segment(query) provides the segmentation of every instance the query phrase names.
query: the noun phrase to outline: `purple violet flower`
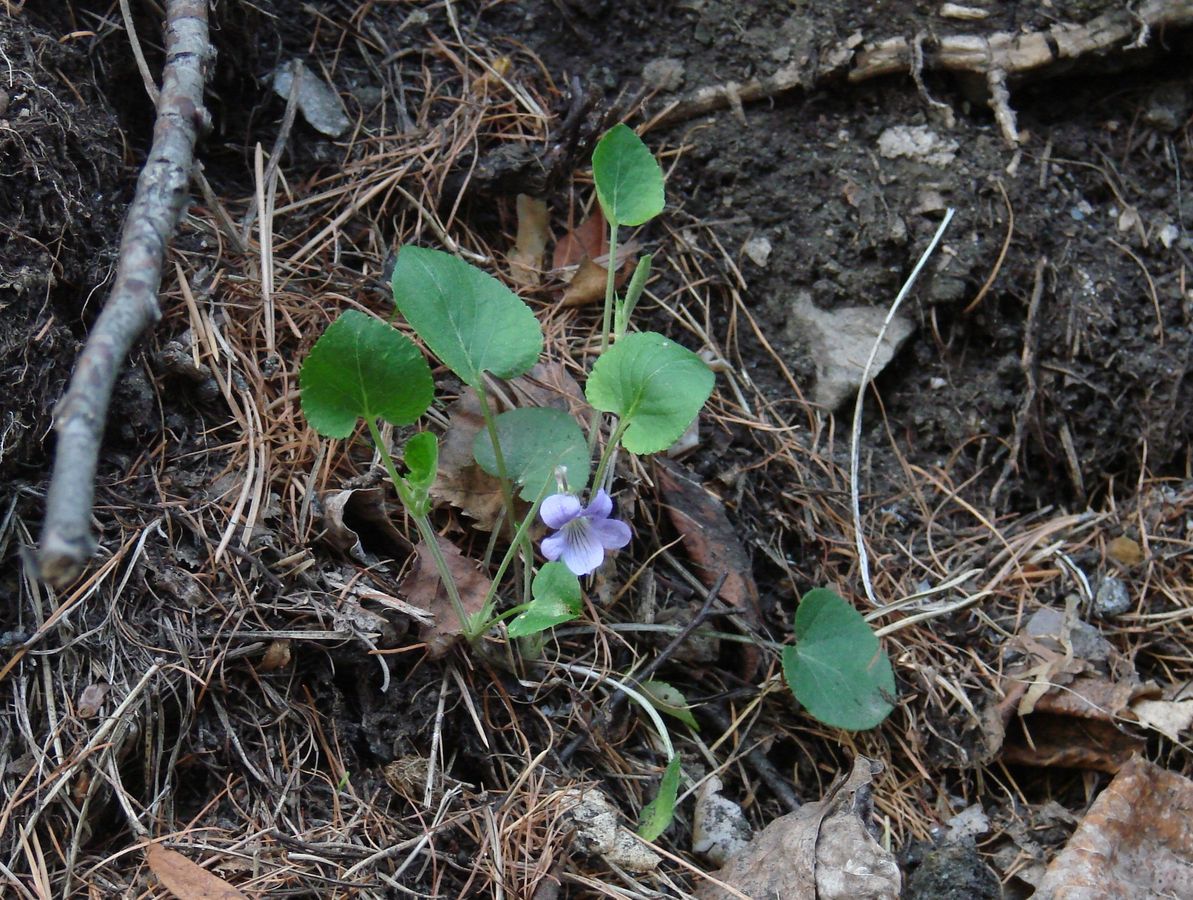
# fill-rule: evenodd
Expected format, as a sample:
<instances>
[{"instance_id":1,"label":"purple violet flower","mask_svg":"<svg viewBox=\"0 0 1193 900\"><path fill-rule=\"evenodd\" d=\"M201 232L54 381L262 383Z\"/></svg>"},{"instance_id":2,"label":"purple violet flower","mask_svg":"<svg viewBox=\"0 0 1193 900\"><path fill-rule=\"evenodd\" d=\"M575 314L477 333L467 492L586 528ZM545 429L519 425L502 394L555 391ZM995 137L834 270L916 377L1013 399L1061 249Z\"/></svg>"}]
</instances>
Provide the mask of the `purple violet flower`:
<instances>
[{"instance_id":1,"label":"purple violet flower","mask_svg":"<svg viewBox=\"0 0 1193 900\"><path fill-rule=\"evenodd\" d=\"M587 575L599 567L603 561L606 550L619 549L627 545L632 537L631 529L625 522L609 518L612 508L612 501L607 492L602 489L597 491L588 506L582 507L579 499L573 494L561 493L550 496L543 503L540 510L541 519L557 532L543 539L541 546L542 553L550 562L561 559L570 571L577 576Z\"/></svg>"}]
</instances>

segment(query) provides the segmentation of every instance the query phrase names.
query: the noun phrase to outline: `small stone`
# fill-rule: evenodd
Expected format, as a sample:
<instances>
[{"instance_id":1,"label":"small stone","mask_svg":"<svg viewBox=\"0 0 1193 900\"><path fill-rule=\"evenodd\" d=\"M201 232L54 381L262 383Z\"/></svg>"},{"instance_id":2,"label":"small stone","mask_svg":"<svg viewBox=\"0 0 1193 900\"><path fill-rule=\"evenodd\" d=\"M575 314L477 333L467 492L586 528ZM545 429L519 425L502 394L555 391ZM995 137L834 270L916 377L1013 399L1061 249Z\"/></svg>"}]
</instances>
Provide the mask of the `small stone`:
<instances>
[{"instance_id":1,"label":"small stone","mask_svg":"<svg viewBox=\"0 0 1193 900\"><path fill-rule=\"evenodd\" d=\"M967 840L971 841L990 832L990 824L989 819L980 803L975 803L951 818L946 823L948 827L947 842L955 843Z\"/></svg>"},{"instance_id":2,"label":"small stone","mask_svg":"<svg viewBox=\"0 0 1193 900\"><path fill-rule=\"evenodd\" d=\"M1035 638L1052 638L1063 644L1064 640L1063 630L1066 624L1070 626L1068 634L1068 641L1076 658L1096 662L1108 659L1113 651L1112 647L1097 628L1079 619L1074 619L1067 623L1065 615L1062 611L1049 607L1044 607L1034 612L1027 622L1024 631L1028 636Z\"/></svg>"},{"instance_id":3,"label":"small stone","mask_svg":"<svg viewBox=\"0 0 1193 900\"><path fill-rule=\"evenodd\" d=\"M1130 594L1126 585L1122 580L1114 576L1108 575L1103 577L1096 591L1094 601L1094 613L1100 619L1110 619L1121 615L1128 611L1132 605Z\"/></svg>"},{"instance_id":4,"label":"small stone","mask_svg":"<svg viewBox=\"0 0 1193 900\"><path fill-rule=\"evenodd\" d=\"M1124 535L1120 535L1109 542L1107 549L1107 555L1116 562L1122 565L1131 566L1137 565L1143 561L1144 555L1141 545L1133 539Z\"/></svg>"},{"instance_id":5,"label":"small stone","mask_svg":"<svg viewBox=\"0 0 1193 900\"><path fill-rule=\"evenodd\" d=\"M770 240L763 236L757 236L747 240L743 247L743 252L753 263L761 268L766 268L773 249Z\"/></svg>"},{"instance_id":6,"label":"small stone","mask_svg":"<svg viewBox=\"0 0 1193 900\"><path fill-rule=\"evenodd\" d=\"M725 866L730 859L744 849L752 836L752 830L739 805L719 794L724 785L718 777L710 776L697 793L693 817L692 836L692 850L718 866Z\"/></svg>"},{"instance_id":7,"label":"small stone","mask_svg":"<svg viewBox=\"0 0 1193 900\"><path fill-rule=\"evenodd\" d=\"M685 70L683 62L674 58L660 58L647 63L642 69L642 77L647 87L664 92L672 92L678 90L683 84L685 77Z\"/></svg>"},{"instance_id":8,"label":"small stone","mask_svg":"<svg viewBox=\"0 0 1193 900\"><path fill-rule=\"evenodd\" d=\"M939 167L949 166L955 159L959 145L957 141L943 138L925 124L915 126L893 126L884 130L878 138L879 154L888 159L907 158Z\"/></svg>"},{"instance_id":9,"label":"small stone","mask_svg":"<svg viewBox=\"0 0 1193 900\"><path fill-rule=\"evenodd\" d=\"M566 792L565 799L571 803L567 816L573 827L572 848L583 854L603 857L609 862L635 874L645 874L657 868L661 861L660 857L619 823L617 810L601 791L594 789L582 791L574 789Z\"/></svg>"}]
</instances>

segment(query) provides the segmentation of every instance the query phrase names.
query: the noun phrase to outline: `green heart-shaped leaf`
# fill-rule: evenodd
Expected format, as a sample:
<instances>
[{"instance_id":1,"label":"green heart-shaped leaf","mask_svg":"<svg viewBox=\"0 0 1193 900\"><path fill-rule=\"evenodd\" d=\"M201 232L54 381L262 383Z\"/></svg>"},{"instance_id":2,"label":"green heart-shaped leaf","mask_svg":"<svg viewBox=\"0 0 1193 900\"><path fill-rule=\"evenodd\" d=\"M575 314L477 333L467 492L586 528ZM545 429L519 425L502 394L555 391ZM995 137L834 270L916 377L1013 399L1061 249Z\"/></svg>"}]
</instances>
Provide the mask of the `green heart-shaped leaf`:
<instances>
[{"instance_id":1,"label":"green heart-shaped leaf","mask_svg":"<svg viewBox=\"0 0 1193 900\"><path fill-rule=\"evenodd\" d=\"M508 378L524 373L533 366L542 349L542 331L536 318L528 306L495 278L450 254L413 246L401 248L392 278L392 287L396 305L434 355L466 383L476 388L481 386L482 373L487 371L499 377Z\"/></svg>"},{"instance_id":2,"label":"green heart-shaped leaf","mask_svg":"<svg viewBox=\"0 0 1193 900\"><path fill-rule=\"evenodd\" d=\"M539 496L545 486L554 480L556 467L563 466L567 468L569 485L579 490L587 483L590 455L586 440L576 421L566 412L554 408L532 407L510 410L496 417L496 427L508 476L515 482L522 485L521 497L532 502ZM477 433L473 447L475 460L488 474L497 475L496 459L489 433L486 429Z\"/></svg>"},{"instance_id":3,"label":"green heart-shaped leaf","mask_svg":"<svg viewBox=\"0 0 1193 900\"><path fill-rule=\"evenodd\" d=\"M587 400L596 409L618 415L625 429L621 444L630 452L641 455L665 450L684 433L710 395L714 384L713 373L698 355L660 334L645 332L625 335L596 361L585 388Z\"/></svg>"},{"instance_id":4,"label":"green heart-shaped leaf","mask_svg":"<svg viewBox=\"0 0 1193 900\"><path fill-rule=\"evenodd\" d=\"M513 638L525 637L574 619L580 615L582 608L582 595L578 578L561 562L549 562L544 565L534 577L531 587L532 601L528 608L512 620L508 628L509 636Z\"/></svg>"},{"instance_id":5,"label":"green heart-shaped leaf","mask_svg":"<svg viewBox=\"0 0 1193 900\"><path fill-rule=\"evenodd\" d=\"M599 201L607 221L614 225L638 226L658 215L663 209L665 204L663 175L660 166L650 151L633 130L624 124L618 124L605 134L598 143L593 155L593 174Z\"/></svg>"},{"instance_id":6,"label":"green heart-shaped leaf","mask_svg":"<svg viewBox=\"0 0 1193 900\"><path fill-rule=\"evenodd\" d=\"M680 757L676 755L669 761L661 781L658 793L655 798L643 808L638 829L638 835L649 842L655 840L665 831L672 821L681 775Z\"/></svg>"},{"instance_id":7,"label":"green heart-shaped leaf","mask_svg":"<svg viewBox=\"0 0 1193 900\"><path fill-rule=\"evenodd\" d=\"M858 611L833 591L826 589L814 589L805 594L796 612L794 626L797 644L783 651L783 673L794 695L815 718L827 725L853 731L869 729L881 723L893 709L895 684L892 667L876 636Z\"/></svg>"},{"instance_id":8,"label":"green heart-shaped leaf","mask_svg":"<svg viewBox=\"0 0 1193 900\"><path fill-rule=\"evenodd\" d=\"M352 434L358 419L374 420L379 418L396 425L408 424L419 418L429 407L433 397L433 383L429 367L415 344L391 326L359 311L348 310L329 326L313 347L303 364L300 372L301 404L307 419L319 434L332 438L346 438Z\"/></svg>"}]
</instances>

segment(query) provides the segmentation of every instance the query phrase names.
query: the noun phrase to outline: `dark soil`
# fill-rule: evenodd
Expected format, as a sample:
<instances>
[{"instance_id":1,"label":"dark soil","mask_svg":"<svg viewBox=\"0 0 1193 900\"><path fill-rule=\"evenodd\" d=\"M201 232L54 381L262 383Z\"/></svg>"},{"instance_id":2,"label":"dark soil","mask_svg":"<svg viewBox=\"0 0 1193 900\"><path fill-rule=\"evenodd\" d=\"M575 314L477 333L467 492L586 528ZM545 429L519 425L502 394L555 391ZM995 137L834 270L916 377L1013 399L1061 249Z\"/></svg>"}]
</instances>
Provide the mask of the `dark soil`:
<instances>
[{"instance_id":1,"label":"dark soil","mask_svg":"<svg viewBox=\"0 0 1193 900\"><path fill-rule=\"evenodd\" d=\"M908 76L798 91L651 130L644 138L666 161L669 213L637 238L660 255L652 296L690 307L769 416L774 433L736 422L705 426L705 442L684 464L720 497L752 558L770 632L782 641L799 592L822 582L861 597L845 490L852 397L838 410L809 405L825 351L796 310L888 309L949 207L957 214L903 311L914 331L868 393L862 435L866 524L880 555L876 576L893 594L937 578L938 554L984 565L1000 548L987 532L939 512L953 496L1005 526L1096 509L1119 534L1159 521L1183 535L1173 515L1191 484L1193 314L1184 180L1193 159L1188 35L1156 35L1151 51L1011 84L1023 144L1009 148L981 94L964 80L927 72L922 89ZM236 448L243 438L210 371L170 365L172 340L188 355L194 323L172 283L162 326L142 343L116 398L98 495L104 559L132 560L106 581L40 645L71 710L84 686L109 683L120 697L155 660L191 673L148 698L140 719L119 735L125 789L156 835L200 830L228 861L219 874L238 885L258 876L245 853L268 855L268 872L302 866L306 896L402 896L398 888L338 884L353 864L392 845L375 870L390 877L425 833L436 838L397 884L435 896L468 896L490 844L479 822L517 820L544 871L527 864L508 883L534 886L570 870L554 820L535 819L556 789L597 781L632 820L647 789L637 775L659 759L631 718L559 759L572 734L600 728L600 695L534 682L485 657L430 663L402 650L418 627L389 609L353 616L349 583L396 585L405 563L387 537L358 522L365 557L350 560L318 539L292 485L334 490L370 466L367 452L282 441L253 535L217 554L225 514L249 476ZM219 60L207 99L216 127L198 153L216 195L231 206L254 195L253 150L272 147L285 104L268 89L268 73L291 55L322 63L367 135L397 133L407 109L445 120L455 107L434 90L455 77L449 5L465 38L510 57L519 81L550 100L554 142L534 149L489 130L423 179L434 182L439 207L496 247L509 246L514 194L543 196L559 222L589 187L575 178L603 127L628 111L638 124L694 89L770 75L793 58L847 41L936 32L985 34L1088 20L1116 3L997 3L980 23L939 18L936 4L562 0L424 5L220 0L213 15ZM0 41L0 325L0 590L19 600L0 615L1 647L18 646L59 603L30 588L21 559L37 533L55 403L114 267L116 240L152 121L138 75L109 5L77 1L58 12L12 16ZM880 732L854 738L816 725L786 699L769 699L746 738L806 803L860 752L883 758L892 774L875 795L919 897L965 880L973 897L1030 890L1015 874L1030 832L1038 865L1061 848L1098 776L1021 774L1032 787L1022 807L979 765L983 735L959 706L937 702L932 672L956 678L979 708L993 701L986 679L963 668L957 654L995 671L1021 611L1018 598L1000 594L979 617L965 610L889 639L905 703ZM344 220L344 255L318 260L327 275L286 270L288 296L305 305L267 366L257 339L227 372L237 399L261 384L291 400L300 357L333 304L383 305L378 283L386 252L420 215L388 195ZM80 780L71 784L70 811L39 826L54 837L50 880L111 894L145 889L121 799ZM28 773L62 763L45 745L84 746L95 724L71 715L61 731L13 711L44 681L31 655L1 685L0 769L7 803L20 811ZM223 237L196 224L212 213L199 199L174 245L203 311L230 334L256 325L256 259L225 267ZM370 157L299 122L282 158L288 192L306 198ZM721 712L758 694L740 654L731 648L673 662L663 675ZM658 621L689 615L701 592L660 563L608 618L631 621L659 595ZM784 796L738 757L723 777L756 826L784 812ZM986 806L998 834L984 845L932 847L928 830L972 802ZM910 126L947 144L944 158L891 157L883 135ZM1146 647L1135 634L1119 636L1149 675L1183 652L1167 633ZM626 472L641 486L637 514L656 525L651 551L676 536L644 475ZM325 225L315 203L278 225L292 250ZM529 797L501 800L527 759L551 746ZM700 344L659 301L642 308L643 324ZM270 634L284 634L291 660L275 672L259 665ZM423 808L427 756L438 741L442 774L431 808ZM664 643L645 638L617 646L615 670ZM0 861L33 885L22 850L4 841ZM671 897L695 883L678 867L653 887ZM443 530L484 550L484 535L448 516ZM1032 602L1063 604L1067 588L1048 580ZM156 34L153 10L134 3L141 38ZM644 66L668 60L669 83L644 83ZM585 880L563 877L563 896L598 896ZM1112 564L1083 544L1091 580ZM686 854L687 820L680 821L667 847ZM1156 742L1178 771L1190 765L1179 749ZM598 607L620 589L613 579L592 591ZM269 840L239 851L252 822ZM151 71L161 67L156 37L145 46ZM735 294L759 328L741 322ZM705 276L691 293L691 260Z\"/></svg>"}]
</instances>

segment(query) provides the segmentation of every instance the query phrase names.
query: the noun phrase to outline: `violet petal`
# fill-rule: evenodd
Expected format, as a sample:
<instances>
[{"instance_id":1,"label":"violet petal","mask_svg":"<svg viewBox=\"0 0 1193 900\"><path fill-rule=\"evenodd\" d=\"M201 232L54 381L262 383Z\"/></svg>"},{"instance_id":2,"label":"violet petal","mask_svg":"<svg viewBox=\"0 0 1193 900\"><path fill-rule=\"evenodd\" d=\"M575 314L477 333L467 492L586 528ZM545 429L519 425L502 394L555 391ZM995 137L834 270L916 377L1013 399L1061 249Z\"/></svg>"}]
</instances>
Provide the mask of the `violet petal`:
<instances>
[{"instance_id":1,"label":"violet petal","mask_svg":"<svg viewBox=\"0 0 1193 900\"><path fill-rule=\"evenodd\" d=\"M566 551L568 544L568 539L566 534L562 530L545 538L541 542L540 546L543 556L550 561L556 561Z\"/></svg>"},{"instance_id":2,"label":"violet petal","mask_svg":"<svg viewBox=\"0 0 1193 900\"><path fill-rule=\"evenodd\" d=\"M599 489L583 512L584 517L595 519L605 519L612 513L612 502L610 497L604 489Z\"/></svg>"},{"instance_id":3,"label":"violet petal","mask_svg":"<svg viewBox=\"0 0 1193 900\"><path fill-rule=\"evenodd\" d=\"M631 541L632 533L629 525L623 521L611 519L590 522L590 530L594 537L606 550L619 549L627 545Z\"/></svg>"},{"instance_id":4,"label":"violet petal","mask_svg":"<svg viewBox=\"0 0 1193 900\"><path fill-rule=\"evenodd\" d=\"M565 537L565 546L562 553L562 560L576 576L587 575L599 567L604 558L604 550L591 529L591 523L586 520L579 520L571 525L566 532L561 532Z\"/></svg>"},{"instance_id":5,"label":"violet petal","mask_svg":"<svg viewBox=\"0 0 1193 900\"><path fill-rule=\"evenodd\" d=\"M555 494L546 498L540 508L540 516L544 523L553 529L561 529L568 523L580 515L582 511L581 503L575 495L567 494Z\"/></svg>"}]
</instances>

